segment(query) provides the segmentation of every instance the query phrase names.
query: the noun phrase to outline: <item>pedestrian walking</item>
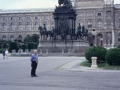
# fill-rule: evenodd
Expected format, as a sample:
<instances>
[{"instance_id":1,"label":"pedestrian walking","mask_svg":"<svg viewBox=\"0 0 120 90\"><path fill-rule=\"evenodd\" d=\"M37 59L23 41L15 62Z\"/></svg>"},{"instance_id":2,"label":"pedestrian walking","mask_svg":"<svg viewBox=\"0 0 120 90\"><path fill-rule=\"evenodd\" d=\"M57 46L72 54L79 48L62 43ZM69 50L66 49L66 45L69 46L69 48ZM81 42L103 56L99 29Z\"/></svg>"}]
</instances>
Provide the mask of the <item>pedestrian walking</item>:
<instances>
[{"instance_id":1,"label":"pedestrian walking","mask_svg":"<svg viewBox=\"0 0 120 90\"><path fill-rule=\"evenodd\" d=\"M5 58L8 59L8 57L9 53L7 49L6 48L5 54Z\"/></svg>"},{"instance_id":2,"label":"pedestrian walking","mask_svg":"<svg viewBox=\"0 0 120 90\"><path fill-rule=\"evenodd\" d=\"M38 57L37 50L34 50L34 52L31 57L31 68L32 66L31 73L31 77L37 77L36 72L37 67L38 63Z\"/></svg>"},{"instance_id":3,"label":"pedestrian walking","mask_svg":"<svg viewBox=\"0 0 120 90\"><path fill-rule=\"evenodd\" d=\"M2 53L3 55L3 59L5 59L5 49L3 49Z\"/></svg>"}]
</instances>

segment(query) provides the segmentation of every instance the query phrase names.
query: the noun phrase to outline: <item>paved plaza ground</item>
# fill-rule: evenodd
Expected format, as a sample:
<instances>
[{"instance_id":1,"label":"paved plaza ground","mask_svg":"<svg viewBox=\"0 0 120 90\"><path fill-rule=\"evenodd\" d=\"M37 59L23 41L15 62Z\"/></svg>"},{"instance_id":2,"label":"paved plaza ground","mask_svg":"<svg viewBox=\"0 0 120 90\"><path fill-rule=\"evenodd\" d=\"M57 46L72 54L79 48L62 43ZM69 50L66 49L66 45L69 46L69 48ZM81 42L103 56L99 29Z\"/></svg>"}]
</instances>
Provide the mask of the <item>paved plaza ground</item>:
<instances>
[{"instance_id":1,"label":"paved plaza ground","mask_svg":"<svg viewBox=\"0 0 120 90\"><path fill-rule=\"evenodd\" d=\"M97 72L81 71L68 70L63 68L64 69L59 69L59 67L61 67L68 63L72 61L78 61L78 59L81 62L86 59L82 57L39 57L39 64L37 69L37 73L38 77L32 77L30 76L31 66L30 57L10 57L7 59L2 60L2 55L0 55L0 90L120 90L120 72Z\"/></svg>"}]
</instances>

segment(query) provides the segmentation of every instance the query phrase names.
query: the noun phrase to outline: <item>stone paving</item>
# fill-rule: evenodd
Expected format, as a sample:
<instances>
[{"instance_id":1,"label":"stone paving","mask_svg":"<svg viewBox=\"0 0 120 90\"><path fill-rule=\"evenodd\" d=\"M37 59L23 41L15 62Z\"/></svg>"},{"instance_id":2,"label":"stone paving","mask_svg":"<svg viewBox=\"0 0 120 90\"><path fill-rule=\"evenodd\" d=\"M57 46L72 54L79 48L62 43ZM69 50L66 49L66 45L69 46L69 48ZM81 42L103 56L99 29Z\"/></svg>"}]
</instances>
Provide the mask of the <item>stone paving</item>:
<instances>
[{"instance_id":1,"label":"stone paving","mask_svg":"<svg viewBox=\"0 0 120 90\"><path fill-rule=\"evenodd\" d=\"M79 61L81 62L86 59L82 57L40 57L39 60L39 64L37 70L37 75L40 77L33 77L35 78L30 77L30 69L31 71L30 62L30 57L9 57L8 59L4 59L3 61L1 54L0 56L0 90L120 90L120 72L95 72L71 70L59 69L59 68L64 66L67 65L69 65L65 67L71 67L69 64L70 63L74 61ZM73 65L72 68L77 68L76 65Z\"/></svg>"}]
</instances>

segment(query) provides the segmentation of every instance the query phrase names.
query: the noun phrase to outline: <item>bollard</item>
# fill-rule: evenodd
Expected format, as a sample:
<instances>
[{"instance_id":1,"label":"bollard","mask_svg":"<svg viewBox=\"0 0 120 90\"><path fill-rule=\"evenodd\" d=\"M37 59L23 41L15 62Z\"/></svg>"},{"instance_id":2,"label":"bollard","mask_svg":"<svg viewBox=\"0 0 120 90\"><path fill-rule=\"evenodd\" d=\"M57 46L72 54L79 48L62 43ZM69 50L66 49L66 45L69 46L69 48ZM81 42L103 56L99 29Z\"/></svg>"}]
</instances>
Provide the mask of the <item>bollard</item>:
<instances>
[{"instance_id":1,"label":"bollard","mask_svg":"<svg viewBox=\"0 0 120 90\"><path fill-rule=\"evenodd\" d=\"M91 60L92 58L92 63L91 67L93 68L97 68L98 67L97 64L97 57L92 57Z\"/></svg>"}]
</instances>

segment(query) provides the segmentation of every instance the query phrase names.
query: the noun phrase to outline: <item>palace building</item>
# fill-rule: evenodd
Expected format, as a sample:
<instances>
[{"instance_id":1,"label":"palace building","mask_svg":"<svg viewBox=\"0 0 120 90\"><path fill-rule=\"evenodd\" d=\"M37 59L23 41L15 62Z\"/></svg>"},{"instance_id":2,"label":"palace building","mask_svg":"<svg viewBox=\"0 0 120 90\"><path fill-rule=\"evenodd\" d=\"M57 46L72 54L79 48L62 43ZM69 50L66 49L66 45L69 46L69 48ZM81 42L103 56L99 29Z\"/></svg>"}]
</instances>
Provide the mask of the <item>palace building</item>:
<instances>
[{"instance_id":1,"label":"palace building","mask_svg":"<svg viewBox=\"0 0 120 90\"><path fill-rule=\"evenodd\" d=\"M105 46L116 46L120 45L120 4L114 4L114 0L75 0L72 2L77 14L76 23L76 30L80 22L80 24L85 26L88 30L90 32L94 29L95 29L97 34L96 37L97 45L100 45L102 41L102 45ZM15 10L5 10L1 9L0 12L0 39L3 40L12 40L16 39L23 40L27 35L38 34L39 34L38 27L40 26L38 25L43 26L43 24L46 24L47 30L52 30L52 27L54 27L54 18L53 16L54 8L50 8L52 9L35 9L19 10L21 9Z\"/></svg>"}]
</instances>

